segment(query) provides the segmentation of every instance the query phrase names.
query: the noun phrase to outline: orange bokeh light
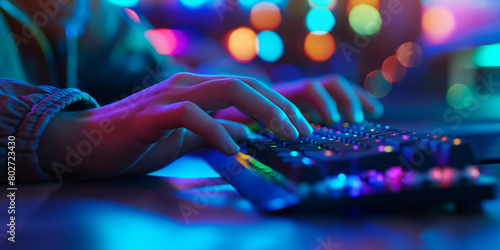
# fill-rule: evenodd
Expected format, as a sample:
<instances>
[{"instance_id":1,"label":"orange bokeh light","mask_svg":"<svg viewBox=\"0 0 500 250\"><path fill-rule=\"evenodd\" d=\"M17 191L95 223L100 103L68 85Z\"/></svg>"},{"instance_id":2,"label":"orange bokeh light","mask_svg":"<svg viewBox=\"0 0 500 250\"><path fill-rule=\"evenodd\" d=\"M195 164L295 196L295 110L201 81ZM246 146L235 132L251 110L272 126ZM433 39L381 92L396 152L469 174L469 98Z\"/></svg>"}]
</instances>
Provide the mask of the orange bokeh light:
<instances>
[{"instance_id":1,"label":"orange bokeh light","mask_svg":"<svg viewBox=\"0 0 500 250\"><path fill-rule=\"evenodd\" d=\"M177 40L176 36L172 30L168 29L153 29L147 30L144 34L147 39L152 45L154 47L158 54L165 55L172 55L175 50L176 50L177 46Z\"/></svg>"},{"instance_id":2,"label":"orange bokeh light","mask_svg":"<svg viewBox=\"0 0 500 250\"><path fill-rule=\"evenodd\" d=\"M332 35L329 33L322 34L308 33L305 39L304 48L306 55L312 60L318 62L322 62L328 60L334 53L336 48L335 41Z\"/></svg>"},{"instance_id":3,"label":"orange bokeh light","mask_svg":"<svg viewBox=\"0 0 500 250\"><path fill-rule=\"evenodd\" d=\"M422 21L422 26L424 35L427 40L428 41L434 44L439 44L445 42L450 36L453 32L455 28L455 19L451 12L447 9L442 7L434 7L429 9L423 14Z\"/></svg>"},{"instance_id":4,"label":"orange bokeh light","mask_svg":"<svg viewBox=\"0 0 500 250\"><path fill-rule=\"evenodd\" d=\"M258 30L273 30L277 28L280 24L282 19L281 18L281 13L279 8L276 4L269 2L261 2L252 7L250 14L250 20L254 28Z\"/></svg>"},{"instance_id":5,"label":"orange bokeh light","mask_svg":"<svg viewBox=\"0 0 500 250\"><path fill-rule=\"evenodd\" d=\"M240 27L230 32L227 39L227 48L230 54L236 61L245 63L253 60L257 55L257 50L256 41L257 35L255 31L250 28L246 27Z\"/></svg>"},{"instance_id":6,"label":"orange bokeh light","mask_svg":"<svg viewBox=\"0 0 500 250\"><path fill-rule=\"evenodd\" d=\"M380 0L349 0L347 6L347 12L350 13L352 9L353 8L358 5L363 4L365 4L373 7L379 10L380 6Z\"/></svg>"},{"instance_id":7,"label":"orange bokeh light","mask_svg":"<svg viewBox=\"0 0 500 250\"><path fill-rule=\"evenodd\" d=\"M417 44L412 42L408 42L403 44L397 49L397 50L396 54L399 62L404 66L409 68L410 67L414 67L418 65L422 59L422 51L421 47Z\"/></svg>"},{"instance_id":8,"label":"orange bokeh light","mask_svg":"<svg viewBox=\"0 0 500 250\"><path fill-rule=\"evenodd\" d=\"M382 65L381 71L383 76L388 82L393 83L397 82L403 79L406 74L406 68L399 62L397 57L394 55L392 55L385 60Z\"/></svg>"}]
</instances>

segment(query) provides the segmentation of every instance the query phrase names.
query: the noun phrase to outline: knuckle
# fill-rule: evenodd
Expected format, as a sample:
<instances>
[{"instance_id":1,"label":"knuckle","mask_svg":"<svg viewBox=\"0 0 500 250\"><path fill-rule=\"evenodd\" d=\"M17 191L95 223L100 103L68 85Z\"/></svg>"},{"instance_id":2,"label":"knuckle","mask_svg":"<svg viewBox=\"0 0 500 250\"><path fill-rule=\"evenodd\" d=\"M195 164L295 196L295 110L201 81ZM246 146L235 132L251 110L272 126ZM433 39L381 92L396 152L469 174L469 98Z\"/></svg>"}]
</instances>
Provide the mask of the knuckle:
<instances>
[{"instance_id":1,"label":"knuckle","mask_svg":"<svg viewBox=\"0 0 500 250\"><path fill-rule=\"evenodd\" d=\"M182 81L186 79L190 74L185 72L181 72L179 73L178 73L174 75L170 78L173 81Z\"/></svg>"},{"instance_id":2,"label":"knuckle","mask_svg":"<svg viewBox=\"0 0 500 250\"><path fill-rule=\"evenodd\" d=\"M232 78L228 78L230 79L225 79L220 81L220 87L228 91L232 91L230 92L237 91L241 91L244 87L245 83L244 83L240 80Z\"/></svg>"},{"instance_id":3,"label":"knuckle","mask_svg":"<svg viewBox=\"0 0 500 250\"><path fill-rule=\"evenodd\" d=\"M184 114L192 112L196 107L196 106L197 105L190 101L182 101L184 102L180 102L177 107L177 111L181 114Z\"/></svg>"}]
</instances>

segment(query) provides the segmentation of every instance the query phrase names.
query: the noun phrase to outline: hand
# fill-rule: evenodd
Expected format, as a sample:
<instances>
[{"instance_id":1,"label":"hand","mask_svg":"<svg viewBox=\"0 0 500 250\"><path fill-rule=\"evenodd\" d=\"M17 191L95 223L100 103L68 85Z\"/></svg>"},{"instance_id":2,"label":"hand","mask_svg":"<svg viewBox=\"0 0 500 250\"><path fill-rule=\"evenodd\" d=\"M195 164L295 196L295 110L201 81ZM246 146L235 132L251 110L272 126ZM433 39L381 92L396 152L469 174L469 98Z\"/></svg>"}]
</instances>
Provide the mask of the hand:
<instances>
[{"instance_id":1,"label":"hand","mask_svg":"<svg viewBox=\"0 0 500 250\"><path fill-rule=\"evenodd\" d=\"M383 112L383 106L378 100L370 96L360 87L355 84L349 82L340 75L331 74L315 78L306 78L291 82L282 83L278 83L272 86L273 89L297 105L303 113L309 114L308 119L312 122L324 122L329 123L341 121L338 109L343 111L346 120L350 122L360 122L364 120L363 109L374 118L380 117ZM246 116L233 108L218 111L216 117L222 119L236 121L243 123L248 123L252 121Z\"/></svg>"},{"instance_id":2,"label":"hand","mask_svg":"<svg viewBox=\"0 0 500 250\"><path fill-rule=\"evenodd\" d=\"M217 121L206 113L232 106L261 121L282 139L292 140L299 136L308 136L312 131L308 123L295 106L288 100L265 85L251 78L220 76L211 76L180 73L160 83L119 101L97 109L77 112L63 112L51 120L40 141L39 153L40 163L45 171L60 173L54 166L70 166L76 174L91 177L109 177L124 173L129 174L146 173L163 167L178 157L199 147L209 145L229 155L236 154L239 148L235 141L248 138L249 130L243 126L234 123ZM70 151L79 154L76 161L74 155L68 157Z\"/></svg>"},{"instance_id":3,"label":"hand","mask_svg":"<svg viewBox=\"0 0 500 250\"><path fill-rule=\"evenodd\" d=\"M342 110L347 121L359 123L364 120L363 109L376 119L381 116L383 112L383 106L378 100L368 95L362 88L355 84L348 82L342 75L331 74L315 78L307 78L292 82L283 84L277 84L272 88L297 105L304 112L311 113L311 121L316 122L322 121L328 123L341 121L338 109Z\"/></svg>"}]
</instances>

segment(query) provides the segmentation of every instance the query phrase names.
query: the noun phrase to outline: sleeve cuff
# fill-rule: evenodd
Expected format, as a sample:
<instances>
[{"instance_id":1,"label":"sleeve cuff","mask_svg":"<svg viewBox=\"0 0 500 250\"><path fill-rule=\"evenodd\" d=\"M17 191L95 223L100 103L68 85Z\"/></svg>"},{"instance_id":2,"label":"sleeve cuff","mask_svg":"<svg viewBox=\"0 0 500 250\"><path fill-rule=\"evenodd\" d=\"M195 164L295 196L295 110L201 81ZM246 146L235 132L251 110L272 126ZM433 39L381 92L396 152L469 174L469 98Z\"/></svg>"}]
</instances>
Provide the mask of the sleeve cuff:
<instances>
[{"instance_id":1,"label":"sleeve cuff","mask_svg":"<svg viewBox=\"0 0 500 250\"><path fill-rule=\"evenodd\" d=\"M86 93L74 88L60 89L50 86L38 86L43 90L49 92L50 94L34 105L24 118L20 126L16 135L17 147L17 152L16 159L19 165L24 167L16 172L16 179L21 182L29 182L50 181L56 179L54 175L44 172L40 166L37 154L40 138L50 119L63 110L76 111L100 107L95 99Z\"/></svg>"}]
</instances>

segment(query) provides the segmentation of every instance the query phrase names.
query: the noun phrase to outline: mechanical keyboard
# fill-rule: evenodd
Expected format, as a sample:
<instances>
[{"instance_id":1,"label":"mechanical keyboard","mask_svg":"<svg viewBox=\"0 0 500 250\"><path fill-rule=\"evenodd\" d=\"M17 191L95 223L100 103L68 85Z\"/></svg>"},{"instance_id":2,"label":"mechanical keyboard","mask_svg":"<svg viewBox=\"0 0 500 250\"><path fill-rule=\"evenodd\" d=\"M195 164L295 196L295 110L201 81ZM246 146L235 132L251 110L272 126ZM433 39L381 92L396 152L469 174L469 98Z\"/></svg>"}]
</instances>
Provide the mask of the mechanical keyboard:
<instances>
[{"instance_id":1,"label":"mechanical keyboard","mask_svg":"<svg viewBox=\"0 0 500 250\"><path fill-rule=\"evenodd\" d=\"M217 151L205 154L205 158L217 172L262 211L272 211L286 209L308 210L321 208L382 206L389 205L408 205L449 202L454 202L460 206L471 204L479 204L481 200L495 198L495 179L482 172L475 164L477 161L469 144L461 139L404 130L384 125L365 122L359 124L339 123L328 126L313 125L313 134L308 137L300 137L293 141L283 141L268 130L262 131L257 137L242 145L240 153L232 157L224 155Z\"/></svg>"}]
</instances>

